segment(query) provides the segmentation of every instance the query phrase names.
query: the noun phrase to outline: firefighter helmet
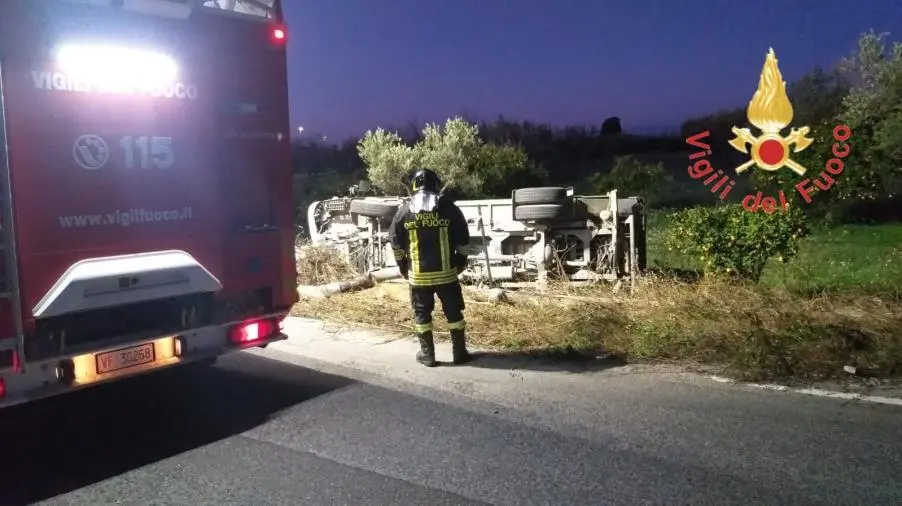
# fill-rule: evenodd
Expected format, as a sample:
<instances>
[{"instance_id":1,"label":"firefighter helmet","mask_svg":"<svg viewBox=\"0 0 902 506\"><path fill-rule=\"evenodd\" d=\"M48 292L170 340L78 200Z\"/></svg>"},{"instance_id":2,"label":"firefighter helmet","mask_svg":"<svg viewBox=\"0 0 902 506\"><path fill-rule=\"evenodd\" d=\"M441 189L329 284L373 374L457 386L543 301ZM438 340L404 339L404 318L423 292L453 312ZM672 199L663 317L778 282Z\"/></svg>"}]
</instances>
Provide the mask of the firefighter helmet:
<instances>
[{"instance_id":1,"label":"firefighter helmet","mask_svg":"<svg viewBox=\"0 0 902 506\"><path fill-rule=\"evenodd\" d=\"M441 182L437 174L432 170L424 168L416 171L413 176L411 182L411 192L415 192L420 190L424 190L435 193L439 193L441 189Z\"/></svg>"}]
</instances>

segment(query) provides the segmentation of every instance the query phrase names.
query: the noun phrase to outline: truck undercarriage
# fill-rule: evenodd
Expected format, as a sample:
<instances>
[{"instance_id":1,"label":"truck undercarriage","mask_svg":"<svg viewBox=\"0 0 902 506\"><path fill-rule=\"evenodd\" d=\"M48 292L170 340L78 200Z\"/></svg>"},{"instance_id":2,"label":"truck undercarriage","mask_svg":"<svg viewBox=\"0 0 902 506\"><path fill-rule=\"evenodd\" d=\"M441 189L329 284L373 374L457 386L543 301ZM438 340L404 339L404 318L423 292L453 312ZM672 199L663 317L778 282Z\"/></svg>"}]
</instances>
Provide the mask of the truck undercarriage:
<instances>
[{"instance_id":1,"label":"truck undercarriage","mask_svg":"<svg viewBox=\"0 0 902 506\"><path fill-rule=\"evenodd\" d=\"M616 190L603 195L585 196L574 195L571 189L559 187L517 188L509 199L463 200L456 202L470 225L471 244L479 247L480 253L469 256L468 268L461 274L464 279L477 282L490 280L507 286L556 279L579 283L619 280L638 275L646 266L646 242L644 202L640 197L618 198ZM391 220L405 198L391 197L337 197L312 203L307 209L307 222L312 244L333 247L363 274L396 267L390 247L388 230Z\"/></svg>"}]
</instances>

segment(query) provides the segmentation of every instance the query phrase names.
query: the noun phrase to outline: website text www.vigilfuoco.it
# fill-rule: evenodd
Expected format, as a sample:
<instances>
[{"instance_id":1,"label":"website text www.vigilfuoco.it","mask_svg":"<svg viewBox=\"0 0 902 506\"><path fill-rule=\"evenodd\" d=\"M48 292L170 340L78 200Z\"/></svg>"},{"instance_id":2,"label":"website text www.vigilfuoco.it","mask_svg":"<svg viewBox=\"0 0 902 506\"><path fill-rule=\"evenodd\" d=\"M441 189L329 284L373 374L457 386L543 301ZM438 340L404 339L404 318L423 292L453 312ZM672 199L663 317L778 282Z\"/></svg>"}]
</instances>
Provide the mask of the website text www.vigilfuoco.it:
<instances>
[{"instance_id":1,"label":"website text www.vigilfuoco.it","mask_svg":"<svg viewBox=\"0 0 902 506\"><path fill-rule=\"evenodd\" d=\"M62 216L58 217L59 227L64 228L109 227L126 227L153 224L162 222L185 221L192 219L192 209L189 205L180 209L158 210L139 209L119 210L107 213Z\"/></svg>"}]
</instances>

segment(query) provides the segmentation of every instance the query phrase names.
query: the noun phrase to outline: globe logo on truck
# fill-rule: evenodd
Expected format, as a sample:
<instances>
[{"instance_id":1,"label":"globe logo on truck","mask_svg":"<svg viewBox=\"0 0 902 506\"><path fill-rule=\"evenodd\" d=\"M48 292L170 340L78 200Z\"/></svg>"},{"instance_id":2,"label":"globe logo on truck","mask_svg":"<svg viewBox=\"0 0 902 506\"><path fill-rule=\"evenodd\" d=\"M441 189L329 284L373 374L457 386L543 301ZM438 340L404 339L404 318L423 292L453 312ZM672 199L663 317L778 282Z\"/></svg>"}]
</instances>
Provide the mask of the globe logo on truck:
<instances>
[{"instance_id":1,"label":"globe logo on truck","mask_svg":"<svg viewBox=\"0 0 902 506\"><path fill-rule=\"evenodd\" d=\"M77 164L83 168L89 170L97 170L106 165L110 157L110 151L105 141L100 137L96 135L83 135L77 138L73 146L73 156Z\"/></svg>"}]
</instances>

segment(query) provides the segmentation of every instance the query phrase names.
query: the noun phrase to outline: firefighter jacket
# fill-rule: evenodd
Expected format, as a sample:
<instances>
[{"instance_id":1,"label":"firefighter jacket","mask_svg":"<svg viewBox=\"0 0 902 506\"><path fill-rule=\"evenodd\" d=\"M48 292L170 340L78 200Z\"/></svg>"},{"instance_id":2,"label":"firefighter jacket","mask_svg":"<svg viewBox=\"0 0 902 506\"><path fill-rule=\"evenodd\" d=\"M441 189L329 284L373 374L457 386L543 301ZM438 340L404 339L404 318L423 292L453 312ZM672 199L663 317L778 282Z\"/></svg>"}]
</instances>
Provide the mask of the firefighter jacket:
<instances>
[{"instance_id":1,"label":"firefighter jacket","mask_svg":"<svg viewBox=\"0 0 902 506\"><path fill-rule=\"evenodd\" d=\"M439 198L436 204L425 206L417 205L419 195L415 195L411 200L400 207L391 225L390 238L395 258L403 272L406 266L408 282L412 286L431 286L457 282L458 272L455 257L468 246L470 238L467 222L461 211L455 204L444 198ZM413 211L418 208L423 209L418 212Z\"/></svg>"}]
</instances>

